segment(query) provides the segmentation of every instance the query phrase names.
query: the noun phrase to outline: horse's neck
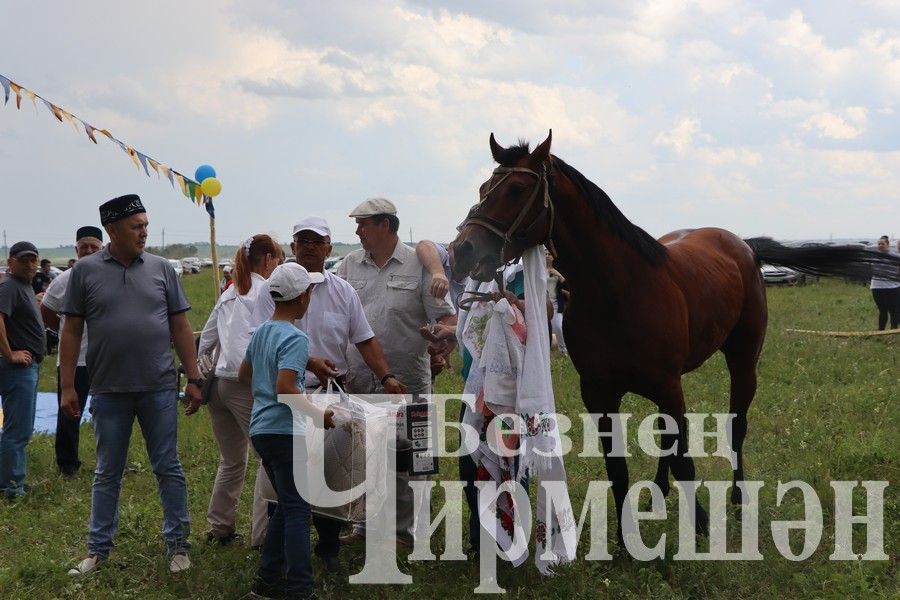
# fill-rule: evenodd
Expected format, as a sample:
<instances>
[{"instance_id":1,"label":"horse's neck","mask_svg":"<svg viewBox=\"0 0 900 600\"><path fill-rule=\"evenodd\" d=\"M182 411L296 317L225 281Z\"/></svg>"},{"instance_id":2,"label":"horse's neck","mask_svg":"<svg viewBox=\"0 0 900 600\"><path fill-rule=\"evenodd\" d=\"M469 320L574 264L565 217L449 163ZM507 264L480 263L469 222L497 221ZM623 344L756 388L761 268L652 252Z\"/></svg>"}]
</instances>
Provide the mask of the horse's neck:
<instances>
[{"instance_id":1,"label":"horse's neck","mask_svg":"<svg viewBox=\"0 0 900 600\"><path fill-rule=\"evenodd\" d=\"M652 275L652 267L632 248L617 235L612 232L607 224L599 221L586 201L576 193L563 193L553 200L556 214L553 232L553 240L558 256L560 270L565 277L568 285L575 292L582 289L596 298L606 297L615 300L617 304L635 288L636 283L646 282Z\"/></svg>"}]
</instances>

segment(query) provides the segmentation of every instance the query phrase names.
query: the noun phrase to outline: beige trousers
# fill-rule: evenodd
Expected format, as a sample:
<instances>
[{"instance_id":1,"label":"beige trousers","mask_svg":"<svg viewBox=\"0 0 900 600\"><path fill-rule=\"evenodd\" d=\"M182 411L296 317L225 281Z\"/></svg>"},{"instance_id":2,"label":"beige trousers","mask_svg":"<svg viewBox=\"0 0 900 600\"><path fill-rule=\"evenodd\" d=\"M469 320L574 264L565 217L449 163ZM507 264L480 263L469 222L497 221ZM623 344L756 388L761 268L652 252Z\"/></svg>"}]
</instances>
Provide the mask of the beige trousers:
<instances>
[{"instance_id":1,"label":"beige trousers","mask_svg":"<svg viewBox=\"0 0 900 600\"><path fill-rule=\"evenodd\" d=\"M430 475L411 476L406 473L396 473L396 491L397 495L396 512L396 533L397 539L409 545L414 543L417 527L423 527L428 525L422 517L424 509L424 499L420 498L417 503L409 481L430 481ZM365 399L366 394L385 394L384 389L372 375L370 382L366 377L360 377L352 384L348 384L346 391ZM377 534L379 532L372 531L368 523L357 523L352 527L355 532L362 535L369 533ZM423 389L408 392L411 393L430 394L430 386Z\"/></svg>"},{"instance_id":2,"label":"beige trousers","mask_svg":"<svg viewBox=\"0 0 900 600\"><path fill-rule=\"evenodd\" d=\"M252 397L250 387L233 380L217 378L208 406L213 432L219 448L219 463L207 514L207 521L212 533L219 536L235 533L237 509L245 477L250 447L249 428L252 406ZM251 527L251 546L260 546L264 541L268 524L267 503L264 499L263 489L272 488L264 469L258 464L253 500Z\"/></svg>"}]
</instances>

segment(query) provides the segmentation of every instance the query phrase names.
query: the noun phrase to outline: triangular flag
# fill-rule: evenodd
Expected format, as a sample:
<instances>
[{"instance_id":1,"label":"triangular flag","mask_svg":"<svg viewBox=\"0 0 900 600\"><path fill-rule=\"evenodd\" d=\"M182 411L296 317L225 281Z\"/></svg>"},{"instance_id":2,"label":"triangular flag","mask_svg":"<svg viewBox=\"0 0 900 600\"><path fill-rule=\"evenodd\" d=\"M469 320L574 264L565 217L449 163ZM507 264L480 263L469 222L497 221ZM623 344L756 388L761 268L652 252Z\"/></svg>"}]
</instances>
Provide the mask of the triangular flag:
<instances>
[{"instance_id":1,"label":"triangular flag","mask_svg":"<svg viewBox=\"0 0 900 600\"><path fill-rule=\"evenodd\" d=\"M149 172L147 164L147 157L141 153L136 151L137 157L147 176L149 177Z\"/></svg>"},{"instance_id":2,"label":"triangular flag","mask_svg":"<svg viewBox=\"0 0 900 600\"><path fill-rule=\"evenodd\" d=\"M196 183L190 180L185 180L185 184L187 188L187 192L185 195L190 199L194 199L196 191L198 187Z\"/></svg>"},{"instance_id":3,"label":"triangular flag","mask_svg":"<svg viewBox=\"0 0 900 600\"><path fill-rule=\"evenodd\" d=\"M160 170L162 170L163 174L167 177L171 184L174 188L174 179L172 171L169 167L162 163L159 163Z\"/></svg>"},{"instance_id":4,"label":"triangular flag","mask_svg":"<svg viewBox=\"0 0 900 600\"><path fill-rule=\"evenodd\" d=\"M140 170L140 164L137 157L135 150L129 146L126 146L126 152L131 158L135 165L138 170Z\"/></svg>"},{"instance_id":5,"label":"triangular flag","mask_svg":"<svg viewBox=\"0 0 900 600\"><path fill-rule=\"evenodd\" d=\"M91 125L85 122L81 121L85 129L87 135L92 142L96 144L98 143L94 135L95 128Z\"/></svg>"},{"instance_id":6,"label":"triangular flag","mask_svg":"<svg viewBox=\"0 0 900 600\"><path fill-rule=\"evenodd\" d=\"M189 195L187 193L184 179L179 173L172 171L173 176L175 180L178 184L180 190L185 196Z\"/></svg>"},{"instance_id":7,"label":"triangular flag","mask_svg":"<svg viewBox=\"0 0 900 600\"><path fill-rule=\"evenodd\" d=\"M23 91L31 100L35 109L36 110L37 110L36 101L37 97L35 93L25 88L22 88Z\"/></svg>"},{"instance_id":8,"label":"triangular flag","mask_svg":"<svg viewBox=\"0 0 900 600\"><path fill-rule=\"evenodd\" d=\"M62 109L60 109L63 117L72 125L76 132L80 131L76 123L76 118L70 113Z\"/></svg>"},{"instance_id":9,"label":"triangular flag","mask_svg":"<svg viewBox=\"0 0 900 600\"><path fill-rule=\"evenodd\" d=\"M159 163L153 159L147 156L147 160L150 166L158 176L159 178L159 173L158 169Z\"/></svg>"},{"instance_id":10,"label":"triangular flag","mask_svg":"<svg viewBox=\"0 0 900 600\"><path fill-rule=\"evenodd\" d=\"M204 196L204 202L206 210L211 218L215 220L215 210L213 204L212 198Z\"/></svg>"},{"instance_id":11,"label":"triangular flag","mask_svg":"<svg viewBox=\"0 0 900 600\"><path fill-rule=\"evenodd\" d=\"M2 85L4 92L4 104L7 104L9 99L10 93L10 81L6 78L0 75L0 85Z\"/></svg>"},{"instance_id":12,"label":"triangular flag","mask_svg":"<svg viewBox=\"0 0 900 600\"><path fill-rule=\"evenodd\" d=\"M10 86L15 94L16 96L16 105L17 109L21 109L21 93L22 87L15 83L16 82L9 81Z\"/></svg>"},{"instance_id":13,"label":"triangular flag","mask_svg":"<svg viewBox=\"0 0 900 600\"><path fill-rule=\"evenodd\" d=\"M42 98L42 101L56 118L61 122L63 121L63 117L59 108L48 101Z\"/></svg>"}]
</instances>

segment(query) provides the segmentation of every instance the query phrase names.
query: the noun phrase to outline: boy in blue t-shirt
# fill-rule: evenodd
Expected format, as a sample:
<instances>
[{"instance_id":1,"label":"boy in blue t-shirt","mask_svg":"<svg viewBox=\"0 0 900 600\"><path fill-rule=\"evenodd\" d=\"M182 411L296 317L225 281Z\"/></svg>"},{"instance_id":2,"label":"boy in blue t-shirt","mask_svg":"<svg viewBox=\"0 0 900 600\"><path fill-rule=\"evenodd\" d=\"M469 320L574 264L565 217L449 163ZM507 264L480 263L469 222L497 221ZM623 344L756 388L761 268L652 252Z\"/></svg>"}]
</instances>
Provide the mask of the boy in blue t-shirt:
<instances>
[{"instance_id":1,"label":"boy in blue t-shirt","mask_svg":"<svg viewBox=\"0 0 900 600\"><path fill-rule=\"evenodd\" d=\"M298 397L291 403L327 429L334 427L332 410L318 408L303 395L303 381L308 355L308 338L292 324L304 315L309 305L312 286L325 280L321 273L310 273L298 263L286 263L275 268L269 279L269 288L275 302L275 310L271 319L258 327L254 332L239 371L239 381L251 385L253 400L249 433L253 445L260 457L278 498L277 508L271 518L262 550L259 567L252 591L261 596L312 597L314 585L309 540L310 505L297 490L307 488L305 460L294 469L295 456L302 461L306 454L305 423L302 416L296 416L289 406L278 401L278 394L292 394Z\"/></svg>"}]
</instances>

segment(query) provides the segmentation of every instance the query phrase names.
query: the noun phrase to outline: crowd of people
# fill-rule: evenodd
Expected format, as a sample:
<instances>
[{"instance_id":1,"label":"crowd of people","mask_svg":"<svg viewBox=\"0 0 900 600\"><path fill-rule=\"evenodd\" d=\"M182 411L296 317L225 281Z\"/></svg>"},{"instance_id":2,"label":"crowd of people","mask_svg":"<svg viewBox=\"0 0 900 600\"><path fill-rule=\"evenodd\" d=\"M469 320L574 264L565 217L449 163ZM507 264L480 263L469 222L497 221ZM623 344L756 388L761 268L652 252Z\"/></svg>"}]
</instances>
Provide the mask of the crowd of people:
<instances>
[{"instance_id":1,"label":"crowd of people","mask_svg":"<svg viewBox=\"0 0 900 600\"><path fill-rule=\"evenodd\" d=\"M262 552L253 590L255 594L306 597L313 593L312 555L317 556L329 572L339 572L339 548L385 532L369 531L362 522L342 534L343 523L314 513L298 489L294 465L304 459L295 440L303 431L288 406L278 401L278 394L300 394L333 380L350 394L403 394L414 400L430 393L435 376L448 366L466 322L466 309L458 303L466 291L492 294L524 313L524 278L521 267L509 266L497 282L479 283L453 275L451 248L426 240L411 248L399 240L397 207L385 198L368 199L350 212L362 248L347 255L334 275L324 268L332 249L331 226L321 217L305 216L292 228L290 248L295 262L286 262L283 249L270 235L254 234L240 245L197 343L186 313L192 308L172 266L166 259L144 252L148 230L147 212L139 196L126 194L99 206L101 227L86 225L75 230L76 263L57 275L31 242L19 242L9 247L8 274L0 283L0 384L4 420L0 443L0 494L11 499L26 495L26 448L33 431L39 366L48 352L44 329L59 332L56 462L62 476L77 475L82 464L77 453L81 418L90 394L96 455L86 555L68 574L86 576L109 559L118 525L119 497L133 423L137 419L158 486L163 513L162 533L173 574L190 568L188 488L177 448L178 392L172 345L186 374L185 414L196 414L204 400L220 455L206 515L208 544L229 544L239 539L239 501L249 460L259 460L251 510L249 544ZM396 540L411 547L418 513L408 473L397 472ZM549 334L566 353L561 320L568 294L564 279L547 255ZM880 311L879 327L899 325L900 284L873 279L870 287ZM459 464L471 513L469 540L476 545L479 533L475 464L464 455ZM307 402L305 408L318 427L333 427L332 413ZM472 367L472 354L460 343L459 350L463 375ZM310 522L318 532L318 543L311 549ZM209 383L200 374L205 358L210 366ZM878 249L890 252L887 237L881 238Z\"/></svg>"},{"instance_id":2,"label":"crowd of people","mask_svg":"<svg viewBox=\"0 0 900 600\"><path fill-rule=\"evenodd\" d=\"M149 221L140 197L128 194L100 205L100 228L89 224L75 231L77 263L54 278L31 242L14 243L9 252L9 276L0 281L0 386L5 420L0 441L0 493L12 499L26 495L26 448L32 434L39 366L47 352L44 328L61 332L57 372L59 408L55 456L60 473L69 477L79 472L78 439L80 422L89 396L97 452L85 555L68 573L73 576L87 576L109 559L118 525L119 497L133 422L138 421L157 483L163 512L162 532L172 573L191 568L187 484L177 449L177 380L172 345L186 373L185 412L189 416L199 411L207 387L207 407L219 452L219 463L206 515L208 543L229 544L238 538L238 502L250 456L259 458L250 525L250 544L262 550L254 591L264 595L276 592L304 598L313 590L309 524L314 523L319 535L314 551L330 572L340 570L339 547L366 538L364 526L341 534L343 523L317 515L310 519L310 507L292 483L296 429L288 407L276 400L279 393L299 393L334 379L351 394L407 394L410 399L430 393L434 375L449 362L454 343L427 339L420 329L455 327L456 312L446 289L434 281L415 250L399 241L397 208L387 199L368 199L351 212L362 248L346 257L335 276L323 266L332 249L330 226L315 215L300 220L290 234L295 262L286 262L281 246L266 234L251 235L238 249L230 275L196 345L187 314L191 307L171 263L144 251ZM412 545L416 514L409 474L397 473L397 543ZM214 382L206 387L198 366L198 356L212 356ZM330 427L330 412L318 411L319 426Z\"/></svg>"}]
</instances>

